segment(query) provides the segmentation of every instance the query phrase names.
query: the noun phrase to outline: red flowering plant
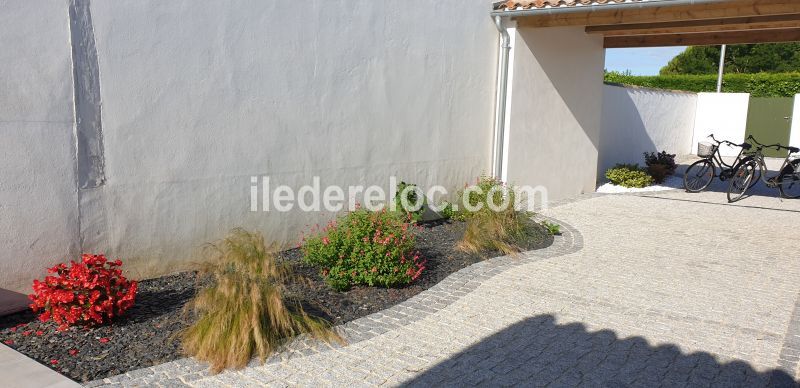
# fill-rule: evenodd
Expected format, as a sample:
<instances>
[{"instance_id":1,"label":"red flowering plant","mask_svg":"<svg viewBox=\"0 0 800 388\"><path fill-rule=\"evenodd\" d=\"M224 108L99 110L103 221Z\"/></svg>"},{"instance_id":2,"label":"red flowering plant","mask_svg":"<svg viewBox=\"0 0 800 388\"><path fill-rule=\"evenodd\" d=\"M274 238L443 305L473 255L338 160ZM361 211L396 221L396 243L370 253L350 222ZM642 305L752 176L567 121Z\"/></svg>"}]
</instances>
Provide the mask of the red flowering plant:
<instances>
[{"instance_id":1,"label":"red flowering plant","mask_svg":"<svg viewBox=\"0 0 800 388\"><path fill-rule=\"evenodd\" d=\"M363 209L358 209L321 228L315 228L309 238L304 238L301 246L306 262L321 268L321 273L332 287L338 290L345 290L354 285L362 284L389 287L406 285L417 279L425 268L425 263L414 249L415 241L414 226L409 216L387 211L374 212Z\"/></svg>"},{"instance_id":2,"label":"red flowering plant","mask_svg":"<svg viewBox=\"0 0 800 388\"><path fill-rule=\"evenodd\" d=\"M83 254L81 262L70 261L69 266L62 263L48 269L49 276L45 277L44 281L34 280L33 285L34 294L28 295L32 302L30 306L36 314L41 312L38 317L40 321L45 322L51 319L58 325L58 330L63 330L72 325L84 325L88 326L100 324L120 315L133 306L137 289L137 282L126 279L122 274L120 260L110 261L103 255Z\"/></svg>"}]
</instances>

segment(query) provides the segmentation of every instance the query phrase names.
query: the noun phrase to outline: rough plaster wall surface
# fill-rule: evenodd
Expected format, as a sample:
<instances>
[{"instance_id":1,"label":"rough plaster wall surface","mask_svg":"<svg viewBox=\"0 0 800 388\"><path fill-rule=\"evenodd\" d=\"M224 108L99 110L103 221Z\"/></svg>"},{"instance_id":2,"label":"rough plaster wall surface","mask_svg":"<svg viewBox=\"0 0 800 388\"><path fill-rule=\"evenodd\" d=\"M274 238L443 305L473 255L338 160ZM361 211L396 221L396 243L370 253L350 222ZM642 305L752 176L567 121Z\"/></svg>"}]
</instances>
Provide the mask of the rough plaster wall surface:
<instances>
[{"instance_id":1,"label":"rough plaster wall surface","mask_svg":"<svg viewBox=\"0 0 800 388\"><path fill-rule=\"evenodd\" d=\"M595 190L603 89L604 52L602 38L586 35L582 27L557 27L533 29L521 28L517 30L515 49L514 87L512 93L509 144L510 142L508 180L514 184L541 185L548 189L549 200L564 198Z\"/></svg>"},{"instance_id":2,"label":"rough plaster wall surface","mask_svg":"<svg viewBox=\"0 0 800 388\"><path fill-rule=\"evenodd\" d=\"M54 1L0 1L0 41L3 45L0 55L0 156L0 264L0 288L18 291L29 291L31 279L44 275L44 268L79 253L78 219L73 107L73 98L68 11L66 2Z\"/></svg>"},{"instance_id":3,"label":"rough plaster wall surface","mask_svg":"<svg viewBox=\"0 0 800 388\"><path fill-rule=\"evenodd\" d=\"M660 151L664 150L672 154L685 155L692 153L692 142L697 104L697 95L693 93L684 93L642 88L628 88L610 85L603 85L603 107L598 169L601 180L605 170L617 163L636 163L643 165L643 152Z\"/></svg>"},{"instance_id":4,"label":"rough plaster wall surface","mask_svg":"<svg viewBox=\"0 0 800 388\"><path fill-rule=\"evenodd\" d=\"M330 219L334 214L319 212L249 212L250 180L253 175L269 175L272 188L284 184L297 188L320 175L322 185L388 184L390 174L421 185L442 184L454 190L490 167L490 161L497 34L487 13L490 2L429 2L339 1L311 2L300 8L292 2L260 1L203 2L201 7L194 1L96 1L91 3L102 91L102 114L106 180L103 186L82 192L81 207L84 249L105 251L128 260L137 274L144 276L198 261L198 247L238 226L259 230L276 243L295 244L306 225Z\"/></svg>"},{"instance_id":5,"label":"rough plaster wall surface","mask_svg":"<svg viewBox=\"0 0 800 388\"><path fill-rule=\"evenodd\" d=\"M102 184L104 180L104 163L101 116L101 96L99 83L98 64L95 47L89 0L71 0L69 8L71 45L72 51L75 109L78 187L82 189L93 188Z\"/></svg>"},{"instance_id":6,"label":"rough plaster wall surface","mask_svg":"<svg viewBox=\"0 0 800 388\"><path fill-rule=\"evenodd\" d=\"M749 93L699 93L692 148L693 155L697 152L697 143L710 140L706 137L712 133L719 140L726 140L736 143L744 142L749 102ZM724 145L720 147L720 151L723 156L737 156L740 149Z\"/></svg>"}]
</instances>

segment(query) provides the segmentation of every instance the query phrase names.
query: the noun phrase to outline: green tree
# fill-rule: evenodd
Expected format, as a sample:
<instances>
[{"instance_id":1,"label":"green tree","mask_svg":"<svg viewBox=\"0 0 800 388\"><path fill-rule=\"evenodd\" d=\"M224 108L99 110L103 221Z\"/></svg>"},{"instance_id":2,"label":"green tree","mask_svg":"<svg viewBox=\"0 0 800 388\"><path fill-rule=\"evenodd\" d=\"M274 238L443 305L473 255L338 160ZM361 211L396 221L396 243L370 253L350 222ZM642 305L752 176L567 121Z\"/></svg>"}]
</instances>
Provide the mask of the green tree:
<instances>
[{"instance_id":1,"label":"green tree","mask_svg":"<svg viewBox=\"0 0 800 388\"><path fill-rule=\"evenodd\" d=\"M771 73L800 71L800 43L777 43L771 44L733 45L727 47L725 62L725 73L757 73L764 72ZM717 72L720 53L720 46L692 46L674 58L664 67L660 71L661 75L678 74L713 74Z\"/></svg>"}]
</instances>

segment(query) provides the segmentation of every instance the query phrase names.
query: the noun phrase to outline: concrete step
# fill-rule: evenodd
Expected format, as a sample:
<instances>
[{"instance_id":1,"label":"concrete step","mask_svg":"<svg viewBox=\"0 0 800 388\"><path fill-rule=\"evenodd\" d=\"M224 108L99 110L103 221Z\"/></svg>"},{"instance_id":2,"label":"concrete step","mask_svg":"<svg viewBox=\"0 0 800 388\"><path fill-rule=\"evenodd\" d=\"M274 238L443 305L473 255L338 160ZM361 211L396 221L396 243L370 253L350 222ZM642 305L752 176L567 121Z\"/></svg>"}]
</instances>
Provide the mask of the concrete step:
<instances>
[{"instance_id":1,"label":"concrete step","mask_svg":"<svg viewBox=\"0 0 800 388\"><path fill-rule=\"evenodd\" d=\"M19 388L37 388L44 387L63 388L80 387L79 384L30 358L4 345L0 344L0 374L3 386Z\"/></svg>"}]
</instances>

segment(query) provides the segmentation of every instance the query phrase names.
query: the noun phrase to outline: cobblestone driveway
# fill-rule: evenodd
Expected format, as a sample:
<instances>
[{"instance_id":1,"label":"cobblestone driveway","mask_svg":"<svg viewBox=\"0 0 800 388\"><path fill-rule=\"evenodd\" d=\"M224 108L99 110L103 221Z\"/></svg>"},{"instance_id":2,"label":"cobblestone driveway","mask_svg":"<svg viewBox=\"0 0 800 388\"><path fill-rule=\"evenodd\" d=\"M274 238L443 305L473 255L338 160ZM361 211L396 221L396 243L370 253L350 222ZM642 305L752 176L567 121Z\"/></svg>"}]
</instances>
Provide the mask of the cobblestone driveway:
<instances>
[{"instance_id":1,"label":"cobblestone driveway","mask_svg":"<svg viewBox=\"0 0 800 388\"><path fill-rule=\"evenodd\" d=\"M440 386L491 385L620 387L627 386L795 386L800 352L800 310L797 306L800 289L799 241L800 201L781 201L773 197L751 197L734 206L724 204L724 194L714 192L695 195L673 192L639 196L598 196L557 206L542 213L565 224L567 231L553 247L519 259L503 258L485 262L455 274L440 285L392 309L348 324L344 330L351 344L334 350L301 342L266 364L212 376L191 360L181 360L94 383L182 385L209 387L279 385L367 386L378 385Z\"/></svg>"}]
</instances>

